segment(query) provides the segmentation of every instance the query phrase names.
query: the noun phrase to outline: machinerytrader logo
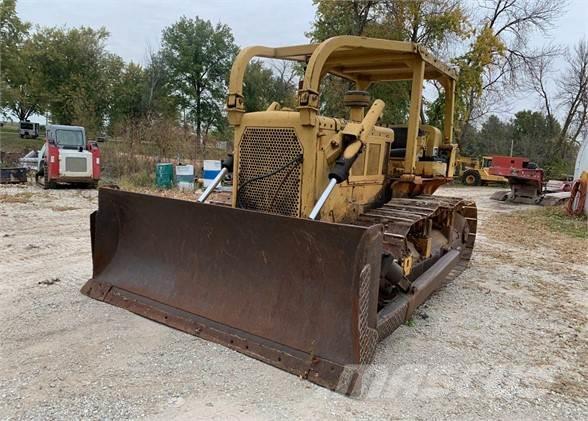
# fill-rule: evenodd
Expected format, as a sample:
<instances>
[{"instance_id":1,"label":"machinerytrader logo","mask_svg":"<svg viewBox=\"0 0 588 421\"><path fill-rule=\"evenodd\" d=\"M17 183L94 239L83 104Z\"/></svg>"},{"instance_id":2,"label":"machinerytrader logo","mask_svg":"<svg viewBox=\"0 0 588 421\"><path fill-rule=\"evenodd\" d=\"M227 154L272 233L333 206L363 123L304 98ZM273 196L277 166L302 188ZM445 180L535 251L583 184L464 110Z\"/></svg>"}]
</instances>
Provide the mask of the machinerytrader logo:
<instances>
[{"instance_id":1,"label":"machinerytrader logo","mask_svg":"<svg viewBox=\"0 0 588 421\"><path fill-rule=\"evenodd\" d=\"M351 365L345 366L336 389L339 393L348 394L353 398L364 400L414 399L425 400L456 398L479 398L497 393L507 399L535 399L545 395L554 381L554 377L549 368L508 365L493 365L493 366L459 363L450 365L407 364L394 367L387 365Z\"/></svg>"}]
</instances>

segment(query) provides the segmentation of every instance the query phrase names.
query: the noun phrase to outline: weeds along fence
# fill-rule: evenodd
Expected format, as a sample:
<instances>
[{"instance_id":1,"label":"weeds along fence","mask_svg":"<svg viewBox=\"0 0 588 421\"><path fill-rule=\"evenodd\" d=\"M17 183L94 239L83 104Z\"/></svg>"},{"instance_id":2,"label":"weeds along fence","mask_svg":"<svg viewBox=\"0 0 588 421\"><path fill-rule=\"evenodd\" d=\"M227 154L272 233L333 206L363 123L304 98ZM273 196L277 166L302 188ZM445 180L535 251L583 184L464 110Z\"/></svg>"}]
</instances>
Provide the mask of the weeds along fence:
<instances>
[{"instance_id":1,"label":"weeds along fence","mask_svg":"<svg viewBox=\"0 0 588 421\"><path fill-rule=\"evenodd\" d=\"M153 186L155 181L155 167L157 163L191 164L195 166L196 175L200 173L203 159L222 159L226 156L227 150L216 148L216 142L211 139L200 143L194 134L189 131L177 126L173 121L159 120L161 121L141 121L130 124L121 125L113 138L102 145L102 164L103 180L108 183L115 183L123 186L146 187Z\"/></svg>"}]
</instances>

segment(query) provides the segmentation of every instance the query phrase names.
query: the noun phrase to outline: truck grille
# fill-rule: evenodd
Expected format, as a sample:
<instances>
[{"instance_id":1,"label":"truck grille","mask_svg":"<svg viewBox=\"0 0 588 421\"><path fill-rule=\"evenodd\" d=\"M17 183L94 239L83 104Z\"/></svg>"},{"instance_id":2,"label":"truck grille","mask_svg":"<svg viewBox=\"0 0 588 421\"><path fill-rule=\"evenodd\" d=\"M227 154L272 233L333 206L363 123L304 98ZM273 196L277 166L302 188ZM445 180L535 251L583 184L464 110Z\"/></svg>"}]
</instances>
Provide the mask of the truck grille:
<instances>
[{"instance_id":1,"label":"truck grille","mask_svg":"<svg viewBox=\"0 0 588 421\"><path fill-rule=\"evenodd\" d=\"M87 172L87 160L86 158L74 157L66 157L65 164L65 168L67 172L83 172L83 173Z\"/></svg>"},{"instance_id":2,"label":"truck grille","mask_svg":"<svg viewBox=\"0 0 588 421\"><path fill-rule=\"evenodd\" d=\"M237 207L289 216L300 216L300 206L302 166L301 161L303 150L293 128L263 128L247 127L242 136L239 148ZM255 178L276 172L274 174L260 179Z\"/></svg>"}]
</instances>

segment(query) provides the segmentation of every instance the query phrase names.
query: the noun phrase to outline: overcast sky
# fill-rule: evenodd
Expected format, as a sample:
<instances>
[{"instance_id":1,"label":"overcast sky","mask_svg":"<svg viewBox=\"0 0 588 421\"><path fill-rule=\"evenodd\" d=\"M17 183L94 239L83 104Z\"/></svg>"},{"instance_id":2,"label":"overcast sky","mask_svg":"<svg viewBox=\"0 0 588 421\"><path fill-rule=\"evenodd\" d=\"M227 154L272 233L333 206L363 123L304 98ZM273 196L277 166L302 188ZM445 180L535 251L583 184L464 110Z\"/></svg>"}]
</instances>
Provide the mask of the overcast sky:
<instances>
[{"instance_id":1,"label":"overcast sky","mask_svg":"<svg viewBox=\"0 0 588 421\"><path fill-rule=\"evenodd\" d=\"M146 48L158 49L162 29L174 23L183 15L190 17L198 16L212 21L225 23L232 28L237 44L241 46L260 44L271 46L308 43L305 32L309 30L314 16L314 8L310 0L117 0L17 0L17 11L22 19L43 26L61 26L74 27L83 25L94 27L104 26L110 33L107 48L127 60L144 63ZM548 42L565 45L571 45L588 34L588 0L569 0L567 11L559 20L547 40L541 33L532 42L538 46ZM531 99L524 98L515 104L515 108L522 106L532 107Z\"/></svg>"},{"instance_id":2,"label":"overcast sky","mask_svg":"<svg viewBox=\"0 0 588 421\"><path fill-rule=\"evenodd\" d=\"M238 45L243 46L262 44L272 46L305 43L309 42L304 34L309 29L315 13L311 0L140 0L103 0L99 1L85 0L17 0L17 11L22 19L46 26L64 25L71 27L83 25L94 27L104 26L110 33L108 49L127 60L143 63L148 45L156 49L159 44L162 29L173 24L182 16L193 17L198 16L216 23L220 22L228 25L232 30Z\"/></svg>"}]
</instances>

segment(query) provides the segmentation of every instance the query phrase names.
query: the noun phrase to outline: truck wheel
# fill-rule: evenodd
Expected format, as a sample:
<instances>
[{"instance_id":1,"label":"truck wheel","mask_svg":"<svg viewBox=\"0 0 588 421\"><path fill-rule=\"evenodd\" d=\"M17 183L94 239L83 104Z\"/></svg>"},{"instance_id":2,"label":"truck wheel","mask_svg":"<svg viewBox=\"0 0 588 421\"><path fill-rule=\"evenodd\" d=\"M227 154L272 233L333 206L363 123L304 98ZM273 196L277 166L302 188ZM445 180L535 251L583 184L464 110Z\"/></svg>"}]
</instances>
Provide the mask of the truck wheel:
<instances>
[{"instance_id":1,"label":"truck wheel","mask_svg":"<svg viewBox=\"0 0 588 421\"><path fill-rule=\"evenodd\" d=\"M479 186L481 183L481 178L478 172L472 170L468 170L463 174L462 179L463 184L470 186Z\"/></svg>"},{"instance_id":2,"label":"truck wheel","mask_svg":"<svg viewBox=\"0 0 588 421\"><path fill-rule=\"evenodd\" d=\"M20 138L23 139L24 137L24 135L22 134L20 134Z\"/></svg>"}]
</instances>

